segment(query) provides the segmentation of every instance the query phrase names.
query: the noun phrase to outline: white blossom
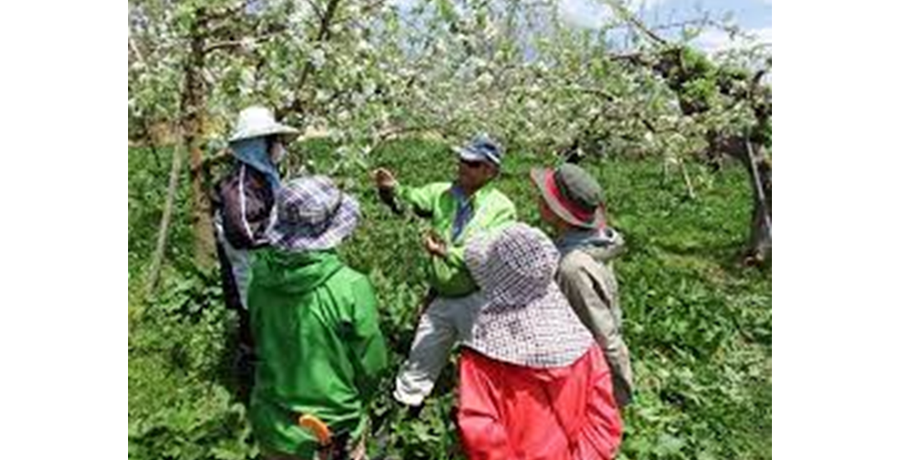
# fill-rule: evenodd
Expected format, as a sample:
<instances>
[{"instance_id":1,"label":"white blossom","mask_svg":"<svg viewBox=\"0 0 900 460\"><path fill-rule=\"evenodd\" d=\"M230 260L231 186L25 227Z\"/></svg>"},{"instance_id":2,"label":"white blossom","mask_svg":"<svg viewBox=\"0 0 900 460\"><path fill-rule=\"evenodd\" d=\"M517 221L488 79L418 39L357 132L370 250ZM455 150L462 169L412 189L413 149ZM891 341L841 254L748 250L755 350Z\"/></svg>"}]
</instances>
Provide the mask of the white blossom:
<instances>
[{"instance_id":1,"label":"white blossom","mask_svg":"<svg viewBox=\"0 0 900 460\"><path fill-rule=\"evenodd\" d=\"M314 49L310 54L310 60L315 68L319 69L324 66L325 62L325 52L321 49Z\"/></svg>"}]
</instances>

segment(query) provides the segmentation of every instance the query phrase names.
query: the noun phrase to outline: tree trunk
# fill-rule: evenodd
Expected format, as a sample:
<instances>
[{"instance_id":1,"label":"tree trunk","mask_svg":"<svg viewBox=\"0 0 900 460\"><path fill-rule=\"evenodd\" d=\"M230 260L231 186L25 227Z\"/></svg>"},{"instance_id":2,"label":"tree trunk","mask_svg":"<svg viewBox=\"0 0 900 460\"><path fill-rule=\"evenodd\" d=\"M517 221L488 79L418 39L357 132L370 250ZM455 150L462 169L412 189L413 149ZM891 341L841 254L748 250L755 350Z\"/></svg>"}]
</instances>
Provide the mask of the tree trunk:
<instances>
[{"instance_id":1,"label":"tree trunk","mask_svg":"<svg viewBox=\"0 0 900 460\"><path fill-rule=\"evenodd\" d=\"M205 42L204 34L205 26L204 15L200 14L191 32L190 51L185 66L185 83L182 96L182 126L185 144L189 150L190 158L191 191L192 201L192 222L194 237L194 256L196 265L202 268L210 268L214 262L215 244L209 197L205 191L203 169L203 131L205 114L206 94L202 75L205 64L205 56L204 52Z\"/></svg>"},{"instance_id":2,"label":"tree trunk","mask_svg":"<svg viewBox=\"0 0 900 460\"><path fill-rule=\"evenodd\" d=\"M745 253L744 262L749 265L761 265L771 257L772 243L772 218L771 214L772 204L772 190L771 163L762 147L752 144L747 138L738 136L726 136L716 133L711 133L708 139L710 143L711 155L715 157L715 152L720 152L737 159L743 164L747 172L750 186L752 191L754 204L750 222L750 235Z\"/></svg>"},{"instance_id":3,"label":"tree trunk","mask_svg":"<svg viewBox=\"0 0 900 460\"><path fill-rule=\"evenodd\" d=\"M771 257L772 243L772 192L771 163L765 156L758 147L754 149L748 142L747 158L744 162L753 186L754 205L753 218L751 224L751 233L746 262L752 264L760 264Z\"/></svg>"}]
</instances>

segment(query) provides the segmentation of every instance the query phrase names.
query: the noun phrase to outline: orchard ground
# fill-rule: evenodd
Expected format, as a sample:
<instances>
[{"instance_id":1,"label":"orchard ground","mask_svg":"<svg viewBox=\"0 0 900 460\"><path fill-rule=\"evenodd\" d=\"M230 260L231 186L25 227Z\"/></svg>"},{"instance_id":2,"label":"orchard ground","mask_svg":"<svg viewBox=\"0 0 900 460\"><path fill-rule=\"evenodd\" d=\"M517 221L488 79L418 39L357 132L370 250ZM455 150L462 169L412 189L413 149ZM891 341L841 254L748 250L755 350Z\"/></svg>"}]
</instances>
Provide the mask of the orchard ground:
<instances>
[{"instance_id":1,"label":"orchard ground","mask_svg":"<svg viewBox=\"0 0 900 460\"><path fill-rule=\"evenodd\" d=\"M747 238L752 203L744 169L732 163L716 174L697 164L688 164L698 198L690 200L678 171L666 177L660 160L586 158L581 164L597 176L606 190L611 223L625 235L628 251L614 263L621 289L625 336L631 349L637 384L636 401L624 412L626 429L620 459L771 459L771 360L772 352L771 271L739 266L738 255ZM224 309L216 272L200 272L193 266L188 174L182 176L162 280L154 298L145 297L143 287L163 207L171 150L160 149L156 159L149 149L129 149L129 459L248 459L258 455L243 407L236 397L230 372L235 316ZM448 146L434 141L404 140L385 144L371 153L366 161L335 178L361 201L365 220L341 251L347 263L371 277L379 297L381 326L391 350L391 366L371 411L375 424L369 451L372 458L433 459L463 458L450 418L456 369L448 365L435 393L418 419L409 421L389 397L393 375L408 350L415 326L415 310L425 287L424 255L420 237L425 225L409 217L401 220L379 203L367 172L378 165L393 169L401 182L414 185L453 178L456 162ZM555 159L547 154L511 151L496 185L516 203L522 221L537 225L536 194L526 174L533 166L551 166ZM333 146L321 141L292 146L292 155L311 159L313 172L329 172Z\"/></svg>"}]
</instances>

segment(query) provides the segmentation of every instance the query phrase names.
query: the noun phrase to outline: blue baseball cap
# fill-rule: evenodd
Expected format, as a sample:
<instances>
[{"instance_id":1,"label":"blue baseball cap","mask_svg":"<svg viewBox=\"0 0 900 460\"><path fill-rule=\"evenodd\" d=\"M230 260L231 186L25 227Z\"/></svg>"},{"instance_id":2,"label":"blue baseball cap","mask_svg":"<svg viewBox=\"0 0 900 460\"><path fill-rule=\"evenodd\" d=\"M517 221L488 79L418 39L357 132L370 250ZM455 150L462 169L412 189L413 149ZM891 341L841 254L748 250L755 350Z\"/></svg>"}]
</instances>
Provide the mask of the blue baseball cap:
<instances>
[{"instance_id":1,"label":"blue baseball cap","mask_svg":"<svg viewBox=\"0 0 900 460\"><path fill-rule=\"evenodd\" d=\"M498 167L501 165L501 160L503 153L503 147L498 143L494 141L484 134L479 134L472 138L465 146L459 147L454 147L454 151L458 154L461 159L468 161L487 161L492 163Z\"/></svg>"}]
</instances>

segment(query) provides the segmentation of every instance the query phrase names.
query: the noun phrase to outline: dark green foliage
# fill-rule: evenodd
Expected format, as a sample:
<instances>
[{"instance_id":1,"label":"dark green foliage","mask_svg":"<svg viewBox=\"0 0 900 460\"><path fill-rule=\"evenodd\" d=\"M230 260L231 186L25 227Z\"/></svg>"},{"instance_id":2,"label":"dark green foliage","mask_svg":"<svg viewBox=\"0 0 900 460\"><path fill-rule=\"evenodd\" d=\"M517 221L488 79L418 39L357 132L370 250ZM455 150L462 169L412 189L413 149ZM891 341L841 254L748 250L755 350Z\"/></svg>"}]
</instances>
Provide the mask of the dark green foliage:
<instances>
[{"instance_id":1,"label":"dark green foliage","mask_svg":"<svg viewBox=\"0 0 900 460\"><path fill-rule=\"evenodd\" d=\"M608 198L612 224L624 233L629 251L614 264L620 280L626 339L631 347L637 381L636 402L625 411L626 436L620 459L771 459L771 273L740 267L735 260L746 238L751 202L742 169L730 165L714 176L700 166L688 166L696 180L698 200L687 200L683 184L674 178L666 182L658 162L586 159L581 163L600 178ZM174 269L165 273L158 300L133 299L129 339L129 457L137 459L252 458L256 453L242 405L236 402L230 363L235 317L223 308L215 276L192 273L177 256L190 248L185 200L179 202L173 242ZM392 377L407 352L414 331L416 310L424 290L425 260L421 244L422 223L409 216L396 218L378 199L366 171L361 168L337 179L361 201L366 219L341 252L348 264L370 275L380 300L382 329L391 349L391 369L372 405L375 432L370 444L370 457L405 459L462 459L457 434L450 420L454 401L455 368L447 366L434 395L415 419L391 401ZM146 174L145 151L132 151L129 177L129 272L137 275L148 262L165 185L165 175ZM392 168L401 182L413 185L453 178L456 165L448 146L416 140L386 145L370 154L371 165ZM537 224L536 194L526 175L531 166L550 166L551 156L511 151L497 185L517 204L522 220ZM314 160L315 170L328 171L332 147L326 143L308 143L291 149Z\"/></svg>"},{"instance_id":2,"label":"dark green foliage","mask_svg":"<svg viewBox=\"0 0 900 460\"><path fill-rule=\"evenodd\" d=\"M713 104L713 99L718 93L717 69L704 55L690 48L675 47L661 53L654 67L667 82L668 86L677 94L679 103L684 114L689 115L708 110Z\"/></svg>"},{"instance_id":3,"label":"dark green foliage","mask_svg":"<svg viewBox=\"0 0 900 460\"><path fill-rule=\"evenodd\" d=\"M157 241L157 233L164 206L170 171L172 148L158 148L159 164L155 160L153 152L150 148L136 148L129 151L129 230L128 234L129 256L129 277L141 276L143 271L149 268L149 262ZM173 225L170 232L167 250L167 260L174 263L175 268L188 271L192 266L192 232L189 224L190 206L189 168L185 166L182 171L172 219Z\"/></svg>"},{"instance_id":4,"label":"dark green foliage","mask_svg":"<svg viewBox=\"0 0 900 460\"><path fill-rule=\"evenodd\" d=\"M244 459L255 455L256 449L250 438L250 430L245 418L243 405L236 403L233 396L236 388L230 371L233 360L235 316L233 312L226 311L221 299L221 290L210 276L194 274L184 278L170 277L162 288L160 298L149 301L132 316L129 327L129 458L216 459Z\"/></svg>"}]
</instances>

